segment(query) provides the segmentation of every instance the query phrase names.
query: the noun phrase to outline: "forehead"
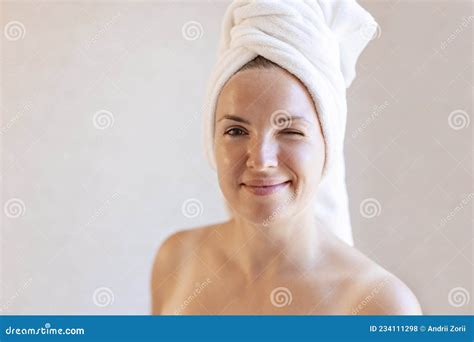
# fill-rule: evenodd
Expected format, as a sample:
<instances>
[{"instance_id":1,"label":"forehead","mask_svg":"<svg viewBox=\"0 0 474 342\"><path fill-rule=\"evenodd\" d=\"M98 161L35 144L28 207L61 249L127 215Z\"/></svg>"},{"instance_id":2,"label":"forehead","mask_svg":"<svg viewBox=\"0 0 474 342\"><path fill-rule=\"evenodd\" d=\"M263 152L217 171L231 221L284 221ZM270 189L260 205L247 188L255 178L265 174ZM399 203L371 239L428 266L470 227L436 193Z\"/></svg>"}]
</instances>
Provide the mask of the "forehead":
<instances>
[{"instance_id":1,"label":"forehead","mask_svg":"<svg viewBox=\"0 0 474 342\"><path fill-rule=\"evenodd\" d=\"M316 121L316 110L311 96L301 81L290 73L281 68L271 68L269 69L250 69L239 72L229 79L229 80L223 88L217 101L216 116L216 121L227 114L237 115L250 120L265 119L276 111L283 110L296 115L305 117L309 121Z\"/></svg>"}]
</instances>

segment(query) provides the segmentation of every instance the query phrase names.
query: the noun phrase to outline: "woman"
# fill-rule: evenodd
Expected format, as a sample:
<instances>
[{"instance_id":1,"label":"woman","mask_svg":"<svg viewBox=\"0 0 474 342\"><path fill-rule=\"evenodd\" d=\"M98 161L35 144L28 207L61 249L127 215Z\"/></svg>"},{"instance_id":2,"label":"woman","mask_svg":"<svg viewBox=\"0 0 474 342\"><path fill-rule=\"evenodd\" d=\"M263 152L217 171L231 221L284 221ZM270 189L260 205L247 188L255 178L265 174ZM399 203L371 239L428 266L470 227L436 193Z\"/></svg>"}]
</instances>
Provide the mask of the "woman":
<instances>
[{"instance_id":1,"label":"woman","mask_svg":"<svg viewBox=\"0 0 474 342\"><path fill-rule=\"evenodd\" d=\"M319 315L342 314L422 314L415 296L403 282L344 241L337 232L345 230L337 225L338 211L330 211L334 219L322 224L319 218L329 216L315 215L313 204L322 190L328 194L342 182L343 173L337 173L337 162L342 154L343 135L334 134L346 121L334 118L345 114L344 106L331 106L333 98L345 104L345 87L351 82L350 68L339 69L343 62L334 63L333 37L321 23L339 22L324 13L341 13L352 8L340 8L336 11L315 2L277 2L241 1L230 6L224 20L220 59L212 81L215 104L208 107L212 115L213 154L220 186L232 215L230 220L222 223L179 232L170 237L163 243L156 256L152 274L152 314L226 315L231 314L263 315L270 314ZM308 51L308 41L300 40L302 23L310 25L308 36L324 48ZM281 30L271 33L272 27L284 26L287 34L281 37ZM321 64L328 69L320 77ZM323 203L331 200L331 196L322 196ZM277 37L287 45L273 41ZM341 56L352 56L341 51ZM230 76L222 76L225 70ZM321 55L311 58L316 53Z\"/></svg>"},{"instance_id":2,"label":"woman","mask_svg":"<svg viewBox=\"0 0 474 342\"><path fill-rule=\"evenodd\" d=\"M153 314L251 314L371 314L422 314L414 294L396 277L341 240L329 231L321 229L315 221L311 205L318 188L320 177L315 177L314 170L322 171L325 158L324 140L314 104L304 85L294 76L268 61L257 58L233 76L225 86L219 99L216 114L216 156L220 187L235 216L229 222L176 233L166 240L157 254L153 272ZM280 127L272 121L272 113L284 111L296 117Z\"/></svg>"}]
</instances>

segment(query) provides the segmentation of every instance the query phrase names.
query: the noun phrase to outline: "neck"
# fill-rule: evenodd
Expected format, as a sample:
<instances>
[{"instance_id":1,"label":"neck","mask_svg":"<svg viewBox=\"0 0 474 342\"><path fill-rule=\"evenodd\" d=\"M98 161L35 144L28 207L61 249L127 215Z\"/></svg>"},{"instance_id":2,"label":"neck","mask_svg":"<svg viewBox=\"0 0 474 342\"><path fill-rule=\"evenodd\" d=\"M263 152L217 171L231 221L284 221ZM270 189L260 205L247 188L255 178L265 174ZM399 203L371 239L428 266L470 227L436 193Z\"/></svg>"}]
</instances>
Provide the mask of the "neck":
<instances>
[{"instance_id":1,"label":"neck","mask_svg":"<svg viewBox=\"0 0 474 342\"><path fill-rule=\"evenodd\" d=\"M316 220L312 211L306 210L297 215L287 219L268 221L265 225L252 223L236 215L229 223L229 231L234 251L238 251L237 257L245 276L251 281L264 275L284 274L286 271L290 272L296 269L302 273L314 265L320 254L322 235Z\"/></svg>"}]
</instances>

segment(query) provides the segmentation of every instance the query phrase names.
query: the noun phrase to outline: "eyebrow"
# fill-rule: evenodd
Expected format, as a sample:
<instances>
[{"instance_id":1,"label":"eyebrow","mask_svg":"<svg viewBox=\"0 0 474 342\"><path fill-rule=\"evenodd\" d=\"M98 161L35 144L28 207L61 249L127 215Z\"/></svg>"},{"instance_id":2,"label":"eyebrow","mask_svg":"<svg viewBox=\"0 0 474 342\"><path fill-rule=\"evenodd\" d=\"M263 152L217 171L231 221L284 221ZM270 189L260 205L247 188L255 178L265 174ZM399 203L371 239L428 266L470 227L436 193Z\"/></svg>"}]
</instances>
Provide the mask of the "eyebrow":
<instances>
[{"instance_id":1,"label":"eyebrow","mask_svg":"<svg viewBox=\"0 0 474 342\"><path fill-rule=\"evenodd\" d=\"M222 121L222 120L226 119L243 123L248 124L250 124L249 120L248 122L247 120L235 115L224 115L223 117L218 120L218 122Z\"/></svg>"},{"instance_id":2,"label":"eyebrow","mask_svg":"<svg viewBox=\"0 0 474 342\"><path fill-rule=\"evenodd\" d=\"M222 120L226 119L234 121L243 123L251 125L249 124L251 123L247 120L241 117L234 115L224 115L223 117L218 120L218 122L222 121ZM303 121L309 124L311 123L305 118L300 116L293 116L289 117L291 120L292 121Z\"/></svg>"}]
</instances>

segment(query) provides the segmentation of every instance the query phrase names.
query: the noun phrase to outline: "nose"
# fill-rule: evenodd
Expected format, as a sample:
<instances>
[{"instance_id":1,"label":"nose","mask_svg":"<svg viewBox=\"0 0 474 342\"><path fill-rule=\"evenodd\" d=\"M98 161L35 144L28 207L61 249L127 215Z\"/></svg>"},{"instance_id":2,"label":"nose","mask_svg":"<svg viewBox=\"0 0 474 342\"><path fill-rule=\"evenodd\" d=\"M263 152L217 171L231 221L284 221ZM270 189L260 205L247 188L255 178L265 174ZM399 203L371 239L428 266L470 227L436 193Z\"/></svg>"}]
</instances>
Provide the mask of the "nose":
<instances>
[{"instance_id":1,"label":"nose","mask_svg":"<svg viewBox=\"0 0 474 342\"><path fill-rule=\"evenodd\" d=\"M278 161L277 154L278 148L274 142L269 139L262 138L257 141L253 141L250 145L248 149L247 167L257 170L261 170L278 166Z\"/></svg>"}]
</instances>

